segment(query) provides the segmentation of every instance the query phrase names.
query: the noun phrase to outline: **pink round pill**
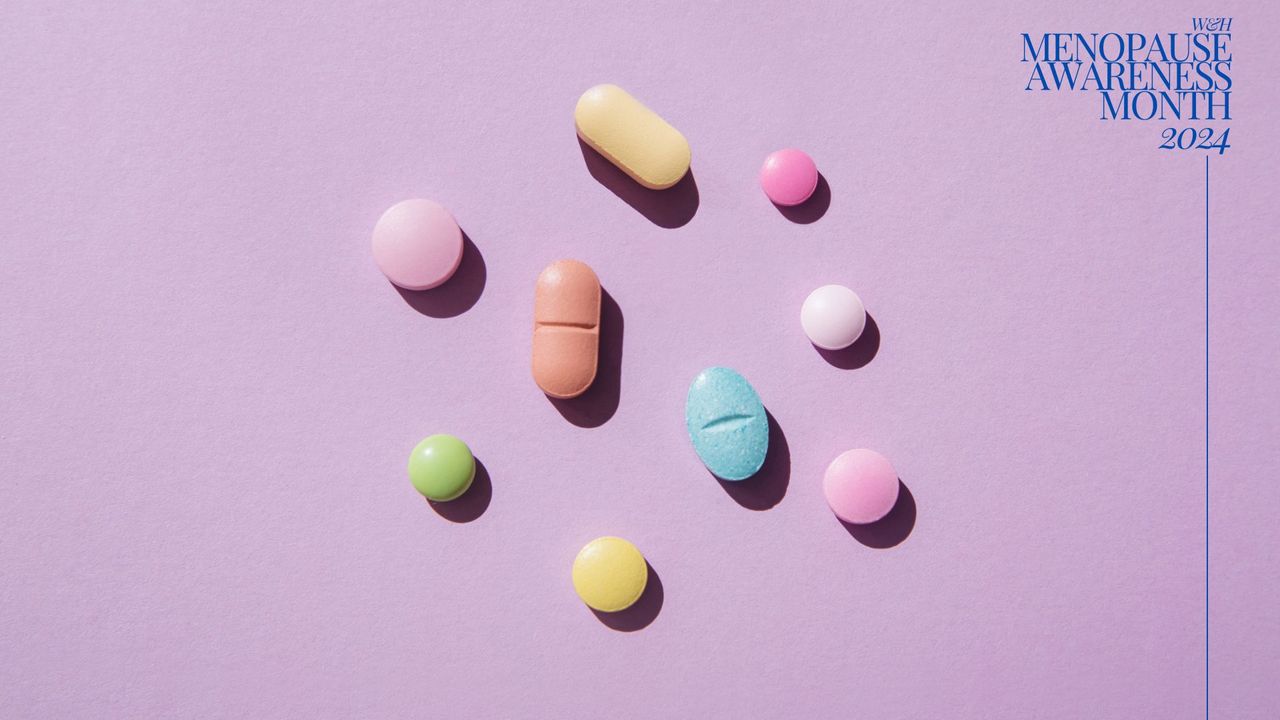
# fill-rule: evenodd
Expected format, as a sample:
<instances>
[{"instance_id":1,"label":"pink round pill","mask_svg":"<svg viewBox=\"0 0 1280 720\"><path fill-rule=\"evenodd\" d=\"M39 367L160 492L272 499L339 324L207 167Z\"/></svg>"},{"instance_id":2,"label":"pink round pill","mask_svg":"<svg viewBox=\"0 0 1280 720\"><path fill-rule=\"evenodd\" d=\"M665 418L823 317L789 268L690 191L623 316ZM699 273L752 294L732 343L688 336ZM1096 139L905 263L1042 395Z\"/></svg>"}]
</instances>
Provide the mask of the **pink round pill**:
<instances>
[{"instance_id":1,"label":"pink round pill","mask_svg":"<svg viewBox=\"0 0 1280 720\"><path fill-rule=\"evenodd\" d=\"M783 149L772 153L766 158L760 172L760 183L765 193L772 202L781 206L794 206L804 203L813 193L817 186L819 174L815 164L810 156L798 149Z\"/></svg>"},{"instance_id":2,"label":"pink round pill","mask_svg":"<svg viewBox=\"0 0 1280 720\"><path fill-rule=\"evenodd\" d=\"M373 230L372 249L375 260L380 269L391 282L404 289L417 291L433 288L447 281L459 266L463 252L463 239L461 230L449 211L437 203L426 199L410 199L397 203L383 213Z\"/></svg>"},{"instance_id":3,"label":"pink round pill","mask_svg":"<svg viewBox=\"0 0 1280 720\"><path fill-rule=\"evenodd\" d=\"M868 524L880 520L892 510L897 501L899 493L899 478L892 465L883 455L868 449L854 449L842 453L828 466L823 481L824 494L833 512L843 521L854 524Z\"/></svg>"}]
</instances>

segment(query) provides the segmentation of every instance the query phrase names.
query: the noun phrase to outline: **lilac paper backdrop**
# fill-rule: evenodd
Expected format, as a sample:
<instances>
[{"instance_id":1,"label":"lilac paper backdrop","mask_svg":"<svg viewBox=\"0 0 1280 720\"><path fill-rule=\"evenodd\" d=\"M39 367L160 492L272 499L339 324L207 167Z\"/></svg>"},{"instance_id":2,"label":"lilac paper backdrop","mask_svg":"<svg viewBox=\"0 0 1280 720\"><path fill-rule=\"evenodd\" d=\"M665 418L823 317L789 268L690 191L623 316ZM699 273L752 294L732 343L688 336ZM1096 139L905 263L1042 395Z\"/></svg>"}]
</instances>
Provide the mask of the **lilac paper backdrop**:
<instances>
[{"instance_id":1,"label":"lilac paper backdrop","mask_svg":"<svg viewBox=\"0 0 1280 720\"><path fill-rule=\"evenodd\" d=\"M460 10L430 3L6 4L0 11L0 219L0 688L0 717L521 717L1198 718L1204 708L1204 156L1156 151L1157 125L1098 123L1094 95L1023 94L1018 32L1186 29L1193 11L1236 16L1233 149L1213 159L1212 698L1216 718L1275 718L1280 628L1275 606L1277 523L1276 295L1277 11L1268 3L945 3L908 10L869 4L674 3L624 11L584 2L548 9L521 2ZM568 255L591 263L616 303L612 398L559 411L534 387L527 368L533 278L548 261ZM585 162L570 121L578 93L596 82L615 81L661 112L691 139L696 187L659 206ZM763 487L731 493L702 470L682 429L682 399L691 376L711 363L738 367L759 389L789 449ZM444 297L403 298L376 271L367 244L373 221L392 202L420 194L450 206L478 250ZM639 632L608 628L575 599L568 567L583 542L606 532L634 540L662 580L661 608ZM818 478L835 454L855 446L876 447L895 461L916 509L891 537L854 537L825 508ZM405 456L420 437L441 430L467 438L488 470L490 500L442 518L404 479ZM878 342L829 364L805 341L796 318L806 292L828 281L856 287L877 323ZM789 144L812 152L829 185L829 210L814 222L791 222L766 202L754 178L765 153Z\"/></svg>"}]
</instances>

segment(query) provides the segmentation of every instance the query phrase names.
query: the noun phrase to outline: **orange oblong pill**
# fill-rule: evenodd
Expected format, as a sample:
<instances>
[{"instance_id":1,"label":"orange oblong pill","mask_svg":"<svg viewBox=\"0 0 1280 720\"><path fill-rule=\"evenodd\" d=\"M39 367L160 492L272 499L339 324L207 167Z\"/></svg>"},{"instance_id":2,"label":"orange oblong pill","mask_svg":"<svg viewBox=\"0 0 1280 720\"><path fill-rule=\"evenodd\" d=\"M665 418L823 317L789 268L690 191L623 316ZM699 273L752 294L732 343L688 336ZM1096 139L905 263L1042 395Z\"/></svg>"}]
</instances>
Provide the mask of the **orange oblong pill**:
<instances>
[{"instance_id":1,"label":"orange oblong pill","mask_svg":"<svg viewBox=\"0 0 1280 720\"><path fill-rule=\"evenodd\" d=\"M539 276L535 292L532 356L532 374L537 385L549 396L560 399L574 398L585 392L593 381L597 372L601 307L601 287L594 270L578 260L560 260L546 267Z\"/></svg>"}]
</instances>

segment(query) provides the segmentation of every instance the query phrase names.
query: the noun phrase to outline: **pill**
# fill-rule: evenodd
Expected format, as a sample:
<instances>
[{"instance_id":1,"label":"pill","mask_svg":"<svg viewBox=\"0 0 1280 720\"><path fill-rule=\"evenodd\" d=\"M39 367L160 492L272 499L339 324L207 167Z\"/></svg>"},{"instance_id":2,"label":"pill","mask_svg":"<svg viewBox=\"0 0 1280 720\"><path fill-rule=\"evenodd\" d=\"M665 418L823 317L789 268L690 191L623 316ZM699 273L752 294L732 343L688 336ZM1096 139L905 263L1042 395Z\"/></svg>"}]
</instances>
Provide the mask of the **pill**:
<instances>
[{"instance_id":1,"label":"pill","mask_svg":"<svg viewBox=\"0 0 1280 720\"><path fill-rule=\"evenodd\" d=\"M689 144L679 131L620 87L610 84L602 84L589 89L579 98L574 115L577 133L584 142L643 186L653 189L664 189L674 185L688 172L691 156Z\"/></svg>"},{"instance_id":2,"label":"pill","mask_svg":"<svg viewBox=\"0 0 1280 720\"><path fill-rule=\"evenodd\" d=\"M444 434L435 434L424 439L415 446L408 461L408 474L413 485L421 494L433 501L449 501L461 496L471 485L475 475L475 460L467 445L455 436Z\"/></svg>"},{"instance_id":3,"label":"pill","mask_svg":"<svg viewBox=\"0 0 1280 720\"><path fill-rule=\"evenodd\" d=\"M828 350L840 350L853 344L863 332L866 324L866 314L864 306L858 295L847 287L832 284L820 287L810 293L802 305L800 318L805 334L815 346Z\"/></svg>"},{"instance_id":4,"label":"pill","mask_svg":"<svg viewBox=\"0 0 1280 720\"><path fill-rule=\"evenodd\" d=\"M372 247L374 258L381 271L393 284L408 290L425 290L441 285L453 275L461 261L464 245L462 232L450 212L434 201L423 199L411 199L397 203L383 213L375 226L372 237Z\"/></svg>"},{"instance_id":5,"label":"pill","mask_svg":"<svg viewBox=\"0 0 1280 720\"><path fill-rule=\"evenodd\" d=\"M642 554L630 541L617 537L607 536L595 539L582 548L573 562L572 579L575 590L584 603L593 609L604 612L615 612L623 610L634 604L642 595L648 581L648 566Z\"/></svg>"},{"instance_id":6,"label":"pill","mask_svg":"<svg viewBox=\"0 0 1280 720\"><path fill-rule=\"evenodd\" d=\"M828 466L823 479L824 494L833 512L843 521L854 524L868 524L879 520L889 513L897 502L899 491L899 481L897 473L889 461L883 455L868 449L854 449L842 453Z\"/></svg>"},{"instance_id":7,"label":"pill","mask_svg":"<svg viewBox=\"0 0 1280 720\"><path fill-rule=\"evenodd\" d=\"M578 260L560 260L546 267L538 277L535 293L532 350L532 374L538 386L550 397L564 399L578 397L593 383L597 371L601 301L601 287L596 275L590 267Z\"/></svg>"},{"instance_id":8,"label":"pill","mask_svg":"<svg viewBox=\"0 0 1280 720\"><path fill-rule=\"evenodd\" d=\"M714 475L725 480L738 481L753 476L761 467L768 452L769 429L767 414L757 393L742 375L728 368L712 367L699 373L690 386L686 404L686 424L694 449L701 460Z\"/></svg>"},{"instance_id":9,"label":"pill","mask_svg":"<svg viewBox=\"0 0 1280 720\"><path fill-rule=\"evenodd\" d=\"M759 176L760 183L767 197L774 203L781 206L794 206L804 203L813 193L817 186L819 176L815 163L809 155L798 149L783 149L772 153L766 157Z\"/></svg>"}]
</instances>

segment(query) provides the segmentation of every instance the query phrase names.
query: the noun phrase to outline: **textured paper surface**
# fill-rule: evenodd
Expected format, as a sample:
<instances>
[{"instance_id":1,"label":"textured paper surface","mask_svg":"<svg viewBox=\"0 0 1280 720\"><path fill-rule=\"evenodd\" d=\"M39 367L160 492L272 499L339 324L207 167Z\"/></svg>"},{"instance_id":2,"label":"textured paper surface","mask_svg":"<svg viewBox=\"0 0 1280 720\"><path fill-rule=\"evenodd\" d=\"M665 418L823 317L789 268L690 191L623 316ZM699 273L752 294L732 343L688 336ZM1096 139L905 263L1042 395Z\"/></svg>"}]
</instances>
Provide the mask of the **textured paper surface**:
<instances>
[{"instance_id":1,"label":"textured paper surface","mask_svg":"<svg viewBox=\"0 0 1280 720\"><path fill-rule=\"evenodd\" d=\"M1212 702L1215 718L1275 718L1280 631L1276 610L1277 408L1277 11L1272 3L934 3L911 10L866 3L672 3L623 10L594 3L516 3L461 9L434 3L7 3L0 11L0 308L0 717L551 717L1198 718L1205 706L1204 155L1158 151L1158 125L1099 123L1093 95L1024 93L1019 32L1188 30L1192 13L1236 16L1232 150L1212 160ZM534 278L559 257L578 257L594 267L624 320L617 412L596 427L575 426L532 383L528 362ZM577 95L599 81L621 84L689 137L697 192L637 209L592 176L572 127ZM711 364L732 365L751 380L787 440L788 482L734 497L699 465L682 424L688 382ZM404 298L375 269L368 234L385 207L416 195L450 207L484 261L482 293L476 264L444 295ZM890 456L917 505L912 532L892 548L868 547L836 521L821 498L820 473L839 452L864 445ZM664 589L660 613L637 633L608 628L574 597L569 568L580 546L602 533L626 536L645 552ZM418 497L404 475L407 452L434 431L465 437L490 475L491 503L472 523L450 522ZM875 320L879 350L829 364L804 340L797 314L807 292L830 281L855 287ZM755 176L766 153L790 145L810 151L829 185L829 210L814 223L792 223L765 200ZM598 424L609 397L581 417Z\"/></svg>"}]
</instances>

